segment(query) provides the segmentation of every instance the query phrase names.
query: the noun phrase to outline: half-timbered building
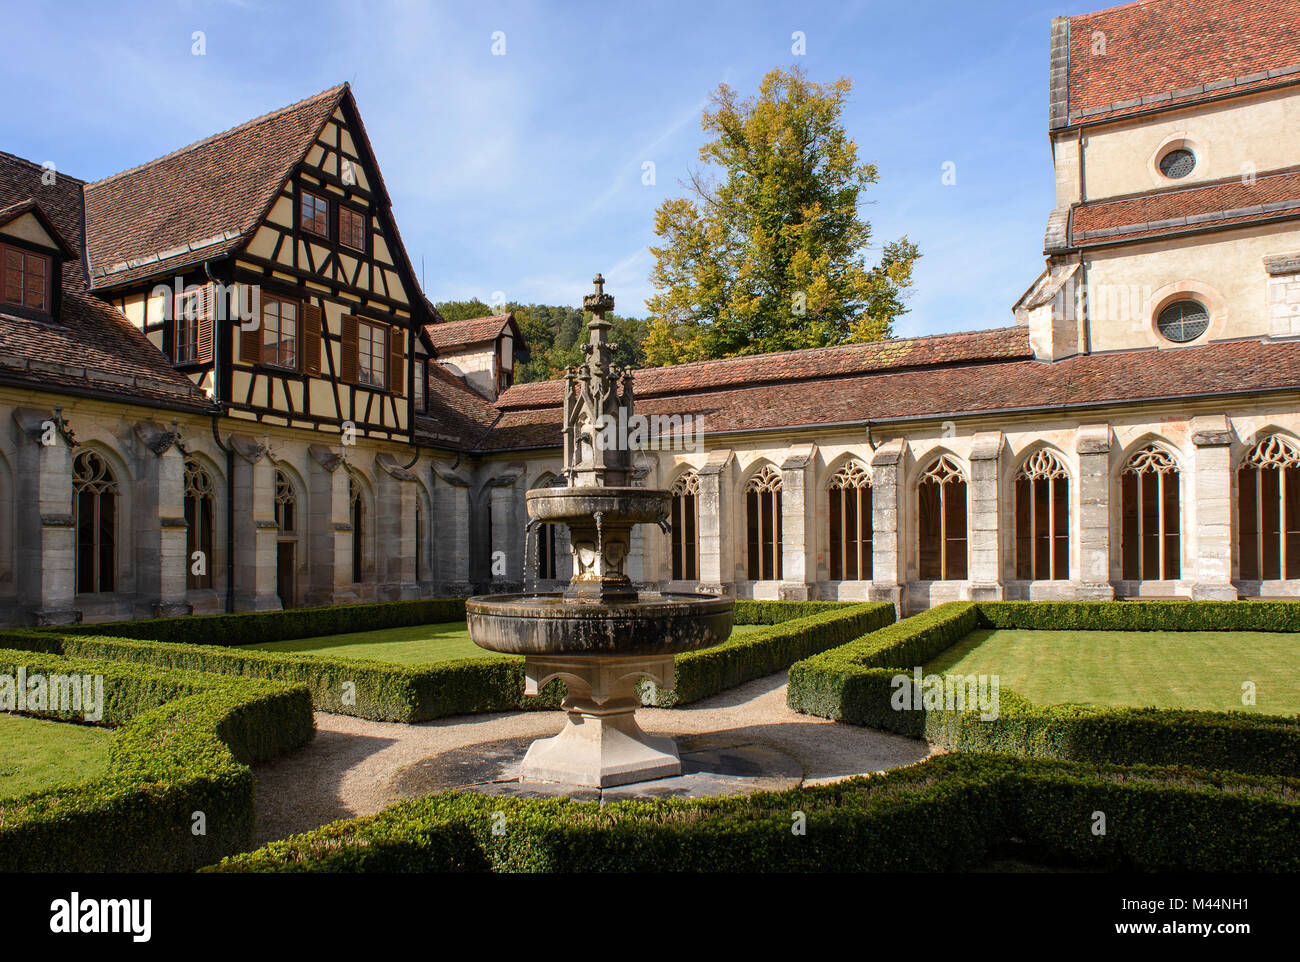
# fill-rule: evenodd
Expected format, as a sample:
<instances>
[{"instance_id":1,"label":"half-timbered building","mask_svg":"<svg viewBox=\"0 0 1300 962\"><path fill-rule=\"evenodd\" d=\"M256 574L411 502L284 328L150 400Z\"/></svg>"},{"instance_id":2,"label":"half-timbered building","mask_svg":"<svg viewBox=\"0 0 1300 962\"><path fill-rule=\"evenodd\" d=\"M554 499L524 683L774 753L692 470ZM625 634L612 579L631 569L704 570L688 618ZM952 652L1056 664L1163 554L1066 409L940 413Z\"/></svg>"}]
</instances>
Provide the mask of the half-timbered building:
<instances>
[{"instance_id":1,"label":"half-timbered building","mask_svg":"<svg viewBox=\"0 0 1300 962\"><path fill-rule=\"evenodd\" d=\"M688 364L635 375L636 408L650 420L637 477L674 493L670 531L638 528L629 565L642 585L770 598L890 599L907 611L954 598L1262 597L1300 596L1300 15L1290 0L1151 0L1052 22L1049 135L1057 188L1044 239L1045 269L1013 307L1014 324L961 333ZM418 597L561 584L570 574L563 528L524 540L525 491L561 480L563 382L514 384L515 362L527 348L511 315L444 323L416 280L352 92L345 84L130 170L91 182L3 153L0 160L0 484L0 622L30 624Z\"/></svg>"}]
</instances>

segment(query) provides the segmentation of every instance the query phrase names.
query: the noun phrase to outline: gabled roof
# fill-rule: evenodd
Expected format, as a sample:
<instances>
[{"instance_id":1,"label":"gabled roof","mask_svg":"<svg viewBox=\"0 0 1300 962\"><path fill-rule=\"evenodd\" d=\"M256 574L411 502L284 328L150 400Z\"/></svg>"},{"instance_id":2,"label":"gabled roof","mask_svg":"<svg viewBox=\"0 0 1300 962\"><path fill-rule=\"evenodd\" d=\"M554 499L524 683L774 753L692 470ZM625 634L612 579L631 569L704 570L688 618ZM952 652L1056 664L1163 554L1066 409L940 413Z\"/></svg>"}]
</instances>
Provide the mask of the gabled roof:
<instances>
[{"instance_id":1,"label":"gabled roof","mask_svg":"<svg viewBox=\"0 0 1300 962\"><path fill-rule=\"evenodd\" d=\"M44 167L0 151L0 205L7 209L33 200L69 248L70 258L62 262L62 301L57 321L38 321L0 311L0 382L41 390L83 394L188 410L209 411L213 408L204 394L184 375L174 370L154 345L117 310L88 292L82 262L82 181L60 172L51 184L44 183Z\"/></svg>"},{"instance_id":2,"label":"gabled roof","mask_svg":"<svg viewBox=\"0 0 1300 962\"><path fill-rule=\"evenodd\" d=\"M1068 47L1068 64L1053 63L1053 126L1058 128L1120 117L1147 110L1182 106L1219 97L1300 82L1300 5L1293 0L1145 0L1057 21L1053 29L1068 31L1068 37L1054 38L1053 57L1057 62Z\"/></svg>"},{"instance_id":3,"label":"gabled roof","mask_svg":"<svg viewBox=\"0 0 1300 962\"><path fill-rule=\"evenodd\" d=\"M38 202L31 197L0 210L0 228L28 214L35 216L65 259L77 256L73 248L41 208Z\"/></svg>"},{"instance_id":4,"label":"gabled roof","mask_svg":"<svg viewBox=\"0 0 1300 962\"><path fill-rule=\"evenodd\" d=\"M960 363L975 363L1014 358L1033 358L1026 327L1018 327L882 341L688 363L670 367L642 369L634 373L634 391L639 398L690 393L735 386L762 383L775 384L827 379L876 370L903 369ZM563 380L512 385L496 402L503 409L560 405L562 398Z\"/></svg>"},{"instance_id":5,"label":"gabled roof","mask_svg":"<svg viewBox=\"0 0 1300 962\"><path fill-rule=\"evenodd\" d=\"M1180 189L1160 191L1075 205L1071 213L1068 247L1089 247L1197 231L1300 218L1300 167L1257 176L1251 183L1239 177Z\"/></svg>"},{"instance_id":6,"label":"gabled roof","mask_svg":"<svg viewBox=\"0 0 1300 962\"><path fill-rule=\"evenodd\" d=\"M494 342L508 326L522 349L523 343L522 335L512 312L500 315L447 322L429 324L423 327L428 340L436 352L442 354L473 345Z\"/></svg>"},{"instance_id":7,"label":"gabled roof","mask_svg":"<svg viewBox=\"0 0 1300 962\"><path fill-rule=\"evenodd\" d=\"M1242 394L1294 392L1300 389L1300 340L1243 339L1187 348L1140 350L1076 356L1051 363L1018 356L983 362L933 363L920 367L887 367L830 377L809 376L799 383L742 383L685 393L637 397L638 415L693 415L705 435L930 420L1000 413L1048 412L1102 407L1126 403L1157 403ZM560 447L562 414L558 401L550 406L507 407L479 449L497 451Z\"/></svg>"},{"instance_id":8,"label":"gabled roof","mask_svg":"<svg viewBox=\"0 0 1300 962\"><path fill-rule=\"evenodd\" d=\"M300 102L265 115L150 162L85 186L86 240L92 288L100 289L165 273L229 254L246 243L294 167L300 163L349 89L345 83Z\"/></svg>"}]
</instances>

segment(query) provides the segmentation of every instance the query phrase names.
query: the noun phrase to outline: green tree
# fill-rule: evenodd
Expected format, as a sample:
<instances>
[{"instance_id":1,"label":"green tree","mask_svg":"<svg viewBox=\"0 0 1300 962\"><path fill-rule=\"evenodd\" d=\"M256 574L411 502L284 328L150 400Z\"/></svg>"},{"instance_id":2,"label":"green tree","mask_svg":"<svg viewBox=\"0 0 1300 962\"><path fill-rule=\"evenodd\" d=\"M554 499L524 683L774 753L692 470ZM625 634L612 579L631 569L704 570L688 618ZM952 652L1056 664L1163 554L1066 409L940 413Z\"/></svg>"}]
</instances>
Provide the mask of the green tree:
<instances>
[{"instance_id":1,"label":"green tree","mask_svg":"<svg viewBox=\"0 0 1300 962\"><path fill-rule=\"evenodd\" d=\"M885 245L878 264L868 267L865 256L872 236L870 223L859 213L864 191L879 180L875 165L858 161L858 149L839 120L852 83L845 77L828 84L811 83L800 68L776 69L765 75L757 96L744 99L723 83L702 116L702 129L713 137L701 148L700 158L710 169L689 174L688 197L665 200L656 211L655 231L662 244L651 249L657 260L651 276L658 293L648 302L652 316L643 344L646 361L653 365L888 338L895 318L902 314L919 250L905 237Z\"/></svg>"}]
</instances>

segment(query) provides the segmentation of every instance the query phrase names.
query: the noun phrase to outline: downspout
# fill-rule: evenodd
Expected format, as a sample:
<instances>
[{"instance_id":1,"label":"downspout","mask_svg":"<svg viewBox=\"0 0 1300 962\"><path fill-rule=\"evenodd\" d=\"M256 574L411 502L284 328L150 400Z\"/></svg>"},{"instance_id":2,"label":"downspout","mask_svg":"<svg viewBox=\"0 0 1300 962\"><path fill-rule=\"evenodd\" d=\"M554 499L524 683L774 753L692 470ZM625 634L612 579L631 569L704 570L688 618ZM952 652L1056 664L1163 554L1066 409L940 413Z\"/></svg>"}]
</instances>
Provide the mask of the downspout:
<instances>
[{"instance_id":1,"label":"downspout","mask_svg":"<svg viewBox=\"0 0 1300 962\"><path fill-rule=\"evenodd\" d=\"M220 337L216 336L215 327L219 318L214 318L213 353L213 401L218 410L213 414L211 427L213 439L218 448L224 452L226 459L226 594L225 613L234 613L234 531L233 518L234 504L233 481L235 452L233 448L222 441L219 434L219 420L225 403L221 400ZM210 268L210 261L205 261L202 267L206 276L219 290L222 285L213 277Z\"/></svg>"}]
</instances>

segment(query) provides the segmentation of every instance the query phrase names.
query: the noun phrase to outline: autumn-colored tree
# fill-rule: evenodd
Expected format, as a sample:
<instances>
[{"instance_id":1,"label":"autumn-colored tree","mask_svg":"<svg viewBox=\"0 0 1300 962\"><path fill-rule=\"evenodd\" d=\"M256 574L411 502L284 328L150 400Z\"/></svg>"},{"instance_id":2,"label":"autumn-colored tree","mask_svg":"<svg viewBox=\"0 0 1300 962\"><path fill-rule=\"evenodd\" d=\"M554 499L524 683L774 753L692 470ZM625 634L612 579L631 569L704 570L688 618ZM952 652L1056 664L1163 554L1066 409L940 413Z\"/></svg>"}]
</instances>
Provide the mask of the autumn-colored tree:
<instances>
[{"instance_id":1,"label":"autumn-colored tree","mask_svg":"<svg viewBox=\"0 0 1300 962\"><path fill-rule=\"evenodd\" d=\"M869 267L865 259L873 232L859 210L864 191L879 180L875 165L859 163L857 146L839 120L852 83L846 77L824 85L810 82L802 69L773 70L764 77L757 96L744 99L723 83L702 116L702 128L713 137L701 148L700 158L710 169L689 174L688 196L664 201L656 212L655 231L662 243L650 249L657 259L651 276L658 293L647 303L652 315L644 346L647 363L662 364L881 339L890 336L892 321L907 310L903 305L919 250L905 237L885 245L878 263Z\"/></svg>"}]
</instances>

